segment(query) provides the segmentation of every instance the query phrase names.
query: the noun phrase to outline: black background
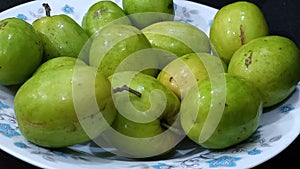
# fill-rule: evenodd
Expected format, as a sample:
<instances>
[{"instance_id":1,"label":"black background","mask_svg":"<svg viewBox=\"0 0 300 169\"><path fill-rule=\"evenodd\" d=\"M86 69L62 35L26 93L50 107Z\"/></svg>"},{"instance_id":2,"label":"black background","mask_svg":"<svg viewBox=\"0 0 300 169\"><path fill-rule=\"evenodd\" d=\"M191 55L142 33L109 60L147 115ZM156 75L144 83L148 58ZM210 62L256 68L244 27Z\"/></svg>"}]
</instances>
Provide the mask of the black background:
<instances>
[{"instance_id":1,"label":"black background","mask_svg":"<svg viewBox=\"0 0 300 169\"><path fill-rule=\"evenodd\" d=\"M277 35L281 35L287 37L291 39L300 47L300 17L299 13L300 9L300 0L247 0L254 3L260 7L266 18L270 29L270 34ZM279 154L271 159L262 164L254 168L257 169L262 169L277 168L284 165L297 166L298 162L297 158L299 158L296 153L300 151L300 136L295 141ZM8 154L0 149L0 168L3 169L25 169L36 169L36 167L29 164ZM235 2L237 0L193 0L193 1L213 7L219 9L223 6L229 3ZM29 0L0 0L0 12L1 12L14 6L24 3L29 2ZM98 167L101 168L101 166Z\"/></svg>"}]
</instances>

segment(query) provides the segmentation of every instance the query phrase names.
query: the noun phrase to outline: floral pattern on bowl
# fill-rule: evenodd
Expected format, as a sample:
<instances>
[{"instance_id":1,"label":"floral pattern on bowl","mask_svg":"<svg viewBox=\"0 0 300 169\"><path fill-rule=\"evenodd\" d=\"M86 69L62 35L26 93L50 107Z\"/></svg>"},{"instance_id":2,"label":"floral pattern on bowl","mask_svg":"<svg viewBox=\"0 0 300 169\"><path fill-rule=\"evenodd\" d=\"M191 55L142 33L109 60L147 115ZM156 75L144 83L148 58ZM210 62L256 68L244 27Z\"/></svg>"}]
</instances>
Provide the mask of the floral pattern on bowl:
<instances>
[{"instance_id":1,"label":"floral pattern on bowl","mask_svg":"<svg viewBox=\"0 0 300 169\"><path fill-rule=\"evenodd\" d=\"M256 132L248 139L242 143L227 149L216 151L203 148L186 139L179 145L174 154L164 159L156 161L133 161L130 159L125 159L111 154L107 154L104 150L90 142L83 144L73 146L59 150L53 150L42 148L31 143L23 137L19 130L13 107L13 99L14 93L5 87L0 86L0 148L17 157L35 165L45 168L88 168L92 168L96 165L102 168L120 168L143 169L179 169L184 168L188 169L213 168L249 168L257 165L267 160L276 155L281 151L298 136L300 129L300 124L295 122L300 120L299 110L300 100L298 99L300 86L298 85L297 89L286 101L274 108L264 111L260 125ZM213 17L217 10L203 5L181 0L175 0L176 19L180 21L189 23L194 25L208 34ZM53 9L53 14L63 13L69 15L80 24L85 11L93 3L98 0L77 1L73 0L63 0L59 1L49 0L48 1ZM17 17L31 23L35 20L44 16L45 12L41 5L42 1L34 1L16 8L6 11L0 14L0 18L13 17ZM113 0L119 5L121 5L122 0Z\"/></svg>"},{"instance_id":2,"label":"floral pattern on bowl","mask_svg":"<svg viewBox=\"0 0 300 169\"><path fill-rule=\"evenodd\" d=\"M235 167L246 156L253 156L261 154L267 149L271 147L283 137L285 133L279 133L270 137L263 137L262 132L264 132L264 125L261 125L253 136L245 141L245 142L228 149L220 151L214 151L195 146L190 152L198 152L186 158L167 160L165 162L151 163L149 165L144 163L140 164L129 165L128 168L151 168L155 169L170 168L202 168ZM62 151L55 151L42 148L35 145L27 141L20 133L17 126L17 121L14 114L13 109L10 105L5 102L7 98L2 95L0 102L0 131L1 135L12 139L13 144L20 149L25 149L33 155L38 155L43 157L43 159L53 162L59 161L61 158L85 161L90 161L91 152L81 152L76 150L84 149L85 146L90 146L93 144L79 145L74 148L67 149ZM283 115L287 115L292 112L295 108L293 104L286 103L268 113L274 113ZM190 144L192 142L186 141ZM97 149L101 149L99 146Z\"/></svg>"}]
</instances>

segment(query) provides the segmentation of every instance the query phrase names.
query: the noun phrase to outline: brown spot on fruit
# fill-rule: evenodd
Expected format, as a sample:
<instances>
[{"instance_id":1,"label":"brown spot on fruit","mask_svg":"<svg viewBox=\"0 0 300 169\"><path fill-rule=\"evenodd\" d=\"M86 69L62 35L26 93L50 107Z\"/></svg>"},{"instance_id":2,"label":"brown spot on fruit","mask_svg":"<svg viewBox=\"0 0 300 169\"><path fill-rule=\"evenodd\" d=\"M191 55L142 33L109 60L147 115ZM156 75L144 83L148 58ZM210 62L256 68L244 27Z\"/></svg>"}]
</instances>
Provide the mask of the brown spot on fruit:
<instances>
[{"instance_id":1,"label":"brown spot on fruit","mask_svg":"<svg viewBox=\"0 0 300 169\"><path fill-rule=\"evenodd\" d=\"M22 119L20 120L30 126L42 127L48 125L46 124L48 123L44 122L30 121L26 119Z\"/></svg>"},{"instance_id":2,"label":"brown spot on fruit","mask_svg":"<svg viewBox=\"0 0 300 169\"><path fill-rule=\"evenodd\" d=\"M240 33L241 45L244 45L246 43L245 40L245 31L243 25L240 25Z\"/></svg>"},{"instance_id":3,"label":"brown spot on fruit","mask_svg":"<svg viewBox=\"0 0 300 169\"><path fill-rule=\"evenodd\" d=\"M253 52L251 51L249 56L246 58L245 63L245 64L248 69L249 66L249 64L250 66L252 62L252 58Z\"/></svg>"},{"instance_id":4,"label":"brown spot on fruit","mask_svg":"<svg viewBox=\"0 0 300 169\"><path fill-rule=\"evenodd\" d=\"M73 133L71 132L76 132L77 128L75 124L71 124L67 129L66 132Z\"/></svg>"},{"instance_id":5,"label":"brown spot on fruit","mask_svg":"<svg viewBox=\"0 0 300 169\"><path fill-rule=\"evenodd\" d=\"M0 30L3 30L8 23L9 22L2 22L4 23L0 24Z\"/></svg>"},{"instance_id":6,"label":"brown spot on fruit","mask_svg":"<svg viewBox=\"0 0 300 169\"><path fill-rule=\"evenodd\" d=\"M93 13L93 16L96 18L101 18L104 12L105 13L107 10L107 8L103 7L101 8L100 8Z\"/></svg>"},{"instance_id":7,"label":"brown spot on fruit","mask_svg":"<svg viewBox=\"0 0 300 169\"><path fill-rule=\"evenodd\" d=\"M174 7L172 3L168 5L168 9L173 9Z\"/></svg>"}]
</instances>

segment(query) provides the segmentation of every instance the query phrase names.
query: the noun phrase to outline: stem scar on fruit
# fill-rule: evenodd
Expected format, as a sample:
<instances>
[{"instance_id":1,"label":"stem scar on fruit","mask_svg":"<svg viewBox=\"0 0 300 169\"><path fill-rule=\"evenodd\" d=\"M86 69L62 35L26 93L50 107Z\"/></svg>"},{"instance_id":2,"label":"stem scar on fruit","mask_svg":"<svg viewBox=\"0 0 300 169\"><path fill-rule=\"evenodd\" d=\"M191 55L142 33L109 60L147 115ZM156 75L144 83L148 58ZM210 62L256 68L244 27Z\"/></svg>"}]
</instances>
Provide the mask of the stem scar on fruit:
<instances>
[{"instance_id":1,"label":"stem scar on fruit","mask_svg":"<svg viewBox=\"0 0 300 169\"><path fill-rule=\"evenodd\" d=\"M45 9L46 13L46 17L47 15L49 18L51 9L50 7L47 3L43 3L42 5Z\"/></svg>"},{"instance_id":2,"label":"stem scar on fruit","mask_svg":"<svg viewBox=\"0 0 300 169\"><path fill-rule=\"evenodd\" d=\"M117 92L127 91L134 94L139 97L143 96L142 95L141 93L133 89L128 87L127 85L123 85L122 87L118 87L114 89L113 88L113 93L119 93Z\"/></svg>"},{"instance_id":3,"label":"stem scar on fruit","mask_svg":"<svg viewBox=\"0 0 300 169\"><path fill-rule=\"evenodd\" d=\"M244 45L245 43L245 31L242 24L241 26L240 24L240 32L241 44Z\"/></svg>"},{"instance_id":4,"label":"stem scar on fruit","mask_svg":"<svg viewBox=\"0 0 300 169\"><path fill-rule=\"evenodd\" d=\"M168 9L173 9L174 8L173 4L169 4L168 7Z\"/></svg>"},{"instance_id":5,"label":"stem scar on fruit","mask_svg":"<svg viewBox=\"0 0 300 169\"><path fill-rule=\"evenodd\" d=\"M248 68L251 63L252 63L252 59L253 51L250 51L250 56L245 59L245 64L247 68Z\"/></svg>"},{"instance_id":6,"label":"stem scar on fruit","mask_svg":"<svg viewBox=\"0 0 300 169\"><path fill-rule=\"evenodd\" d=\"M169 82L173 82L174 78L172 77L170 77L169 80Z\"/></svg>"},{"instance_id":7,"label":"stem scar on fruit","mask_svg":"<svg viewBox=\"0 0 300 169\"><path fill-rule=\"evenodd\" d=\"M5 28L5 26L9 23L7 22L2 22L4 23L0 24L0 30L4 28Z\"/></svg>"},{"instance_id":8,"label":"stem scar on fruit","mask_svg":"<svg viewBox=\"0 0 300 169\"><path fill-rule=\"evenodd\" d=\"M107 8L103 7L100 8L93 13L93 16L96 18L100 18L103 14L104 13L105 13L109 10Z\"/></svg>"}]
</instances>

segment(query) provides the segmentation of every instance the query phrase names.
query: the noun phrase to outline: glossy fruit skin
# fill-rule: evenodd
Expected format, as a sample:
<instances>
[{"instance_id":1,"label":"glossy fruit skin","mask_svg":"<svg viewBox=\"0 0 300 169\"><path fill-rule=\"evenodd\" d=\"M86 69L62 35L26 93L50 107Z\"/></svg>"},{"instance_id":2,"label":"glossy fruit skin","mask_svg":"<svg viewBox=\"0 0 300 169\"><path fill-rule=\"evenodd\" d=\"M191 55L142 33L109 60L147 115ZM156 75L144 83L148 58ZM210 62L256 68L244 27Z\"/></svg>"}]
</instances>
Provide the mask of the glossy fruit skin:
<instances>
[{"instance_id":1,"label":"glossy fruit skin","mask_svg":"<svg viewBox=\"0 0 300 169\"><path fill-rule=\"evenodd\" d=\"M42 147L55 148L60 148L82 143L90 140L97 136L106 129L107 129L114 119L116 114L116 111L113 105L110 89L110 83L104 75L98 72L95 68L87 66L76 66L76 68L65 65L65 68L44 71L33 76L24 83L17 92L14 101L14 108L19 128L23 136L33 143Z\"/></svg>"},{"instance_id":2,"label":"glossy fruit skin","mask_svg":"<svg viewBox=\"0 0 300 169\"><path fill-rule=\"evenodd\" d=\"M162 121L165 121L168 125L172 126L174 121L174 117L176 117L179 111L180 101L173 92L161 84L156 78L139 72L129 71L119 72L109 77L113 88L113 97L115 105L119 113L112 125L114 131L105 132L104 134L108 142L118 149L120 155L130 157L139 158L143 158L157 156L165 153L169 151L179 142L181 136L174 133L161 125ZM131 89L140 93L142 95L139 96L133 93L126 91L120 91L119 89L123 87L125 84Z\"/></svg>"},{"instance_id":3,"label":"glossy fruit skin","mask_svg":"<svg viewBox=\"0 0 300 169\"><path fill-rule=\"evenodd\" d=\"M174 116L178 113L180 103L179 100L174 93L163 85L155 78L146 74L133 71L126 71L122 72L116 73L109 77L113 89L119 88L126 85L142 94L140 97L127 91L119 92L114 92L113 97L117 108L121 113L126 114L135 114L134 120L144 122L150 121L162 118L168 119ZM155 104L158 106L162 106L159 104L166 104L166 107L160 111L159 107L154 108ZM120 96L129 96L129 103L125 102L126 98ZM129 105L133 105L135 112L127 110L132 110ZM152 90L158 90L163 93L156 93ZM141 134L139 133L131 133L134 134ZM140 113L140 111L144 112L146 113Z\"/></svg>"},{"instance_id":4,"label":"glossy fruit skin","mask_svg":"<svg viewBox=\"0 0 300 169\"><path fill-rule=\"evenodd\" d=\"M0 80L0 84L5 85L17 85L21 84L26 81L40 64L43 56L43 48L41 40L37 33L30 24L23 20L16 18L8 18L0 21Z\"/></svg>"},{"instance_id":5,"label":"glossy fruit skin","mask_svg":"<svg viewBox=\"0 0 300 169\"><path fill-rule=\"evenodd\" d=\"M260 37L268 35L268 25L264 15L258 6L250 2L243 1L239 1L227 5L223 7L218 11L213 20L209 35L213 50L217 55L223 59L225 63L229 62L233 54L237 49L251 40Z\"/></svg>"},{"instance_id":6,"label":"glossy fruit skin","mask_svg":"<svg viewBox=\"0 0 300 169\"><path fill-rule=\"evenodd\" d=\"M36 70L33 75L37 75L36 74L51 70L63 68L63 69L67 66L69 66L74 67L78 65L86 65L87 67L87 64L81 60L77 58L65 56L61 56L59 57L50 59L42 63Z\"/></svg>"},{"instance_id":7,"label":"glossy fruit skin","mask_svg":"<svg viewBox=\"0 0 300 169\"><path fill-rule=\"evenodd\" d=\"M253 40L248 43L235 52L229 64L228 68L228 72L235 75L241 76L247 79L255 84L257 88L261 91L265 107L269 107L278 104L286 98L295 90L300 79L300 54L299 49L293 41L285 37L279 36L267 36L265 37L261 37Z\"/></svg>"},{"instance_id":8,"label":"glossy fruit skin","mask_svg":"<svg viewBox=\"0 0 300 169\"><path fill-rule=\"evenodd\" d=\"M216 87L212 88L212 83L208 78L191 89L183 100L181 105L180 114L182 126L189 138L203 147L211 149L223 149L239 143L250 137L256 130L258 128L263 108L263 103L258 89L249 81L243 78L226 73L224 77L224 74L214 75L217 81L215 82L221 82L220 85L216 85ZM224 78L225 82L222 86L222 81L217 80Z\"/></svg>"},{"instance_id":9,"label":"glossy fruit skin","mask_svg":"<svg viewBox=\"0 0 300 169\"><path fill-rule=\"evenodd\" d=\"M124 9L127 14L131 14L143 12L160 12L170 14L174 14L174 11L173 0L123 0L122 3Z\"/></svg>"},{"instance_id":10,"label":"glossy fruit skin","mask_svg":"<svg viewBox=\"0 0 300 169\"><path fill-rule=\"evenodd\" d=\"M122 8L120 7L115 3L111 1L100 1L95 3L88 9L88 10L84 16L82 22L82 26L85 31L91 36L96 33L106 25L112 23L124 24L131 25L131 22L124 12Z\"/></svg>"},{"instance_id":11,"label":"glossy fruit skin","mask_svg":"<svg viewBox=\"0 0 300 169\"><path fill-rule=\"evenodd\" d=\"M192 53L181 56L172 61L163 68L158 75L157 78L160 82L170 89L181 99L182 99L188 90L199 82L209 77L209 75L217 73L222 73L227 72L227 66L219 57L212 55L208 53Z\"/></svg>"},{"instance_id":12,"label":"glossy fruit skin","mask_svg":"<svg viewBox=\"0 0 300 169\"><path fill-rule=\"evenodd\" d=\"M126 71L130 70L139 71L143 70L138 70L140 65L147 64L152 67L156 68L158 64L155 59L155 55L151 56L152 53L146 52L146 57L141 57L141 59L138 59L139 52L151 50L151 44L145 36L140 30L133 26L129 25L118 25L110 25L102 29L97 36L94 37L90 48L89 59L89 65L96 67L108 77L114 73L120 71ZM148 74L153 76L157 74L157 70L154 69L149 71L145 70ZM132 66L134 64L137 66Z\"/></svg>"},{"instance_id":13,"label":"glossy fruit skin","mask_svg":"<svg viewBox=\"0 0 300 169\"><path fill-rule=\"evenodd\" d=\"M201 52L210 53L211 50L208 36L201 30L194 26L190 24L182 22L176 21L163 21L165 22L160 22L152 24L142 29L142 33L143 32L150 42L153 48L157 48L161 49L166 50L173 53L179 57L191 53L197 53Z\"/></svg>"},{"instance_id":14,"label":"glossy fruit skin","mask_svg":"<svg viewBox=\"0 0 300 169\"><path fill-rule=\"evenodd\" d=\"M123 0L122 3L123 8L125 13L131 18L133 25L140 29L142 29L145 27L157 22L165 21L169 20L173 20L175 13L173 0Z\"/></svg>"},{"instance_id":15,"label":"glossy fruit skin","mask_svg":"<svg viewBox=\"0 0 300 169\"><path fill-rule=\"evenodd\" d=\"M81 51L84 45L85 45L89 38L88 34L83 29L77 22L67 15L63 14L58 14L60 15L47 16L40 18L36 20L32 23L34 29L38 31L40 36L41 36L44 48L44 60L48 60L52 58L63 56L68 56L72 57L77 58Z\"/></svg>"}]
</instances>

